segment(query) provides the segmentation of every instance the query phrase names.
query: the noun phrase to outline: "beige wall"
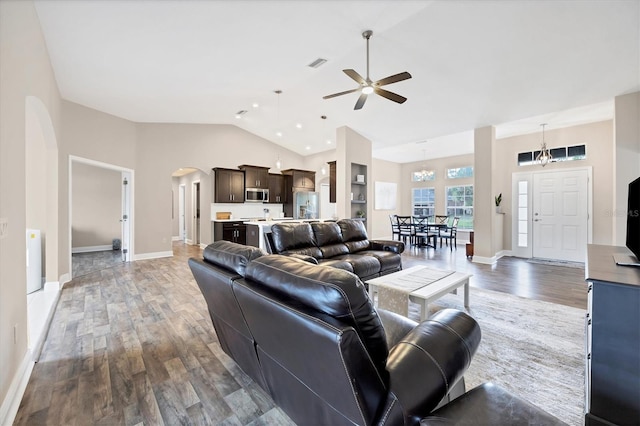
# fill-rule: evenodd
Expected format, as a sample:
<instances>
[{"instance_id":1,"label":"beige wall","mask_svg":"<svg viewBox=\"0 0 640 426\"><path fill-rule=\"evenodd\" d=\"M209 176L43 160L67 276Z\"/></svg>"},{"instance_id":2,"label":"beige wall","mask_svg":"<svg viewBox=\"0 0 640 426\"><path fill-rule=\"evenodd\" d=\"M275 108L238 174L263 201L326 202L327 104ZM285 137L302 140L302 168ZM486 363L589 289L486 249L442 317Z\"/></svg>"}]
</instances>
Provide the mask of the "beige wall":
<instances>
[{"instance_id":1,"label":"beige wall","mask_svg":"<svg viewBox=\"0 0 640 426\"><path fill-rule=\"evenodd\" d=\"M559 170L589 166L593 169L593 244L612 244L612 213L614 208L612 194L613 182L612 178L613 160L613 122L609 120L600 122L558 129L545 129L545 140L550 149L559 147L585 144L587 156L585 160L556 163L551 163L543 168L539 165L523 166L517 166L517 153L538 149L541 142L541 133L535 133L500 139L496 142L496 156L498 171L496 192L503 192L503 209L505 213L503 233L503 245L505 249L510 250L512 246L511 238L512 216L511 206L512 202L511 187L512 173L519 172Z\"/></svg>"},{"instance_id":2,"label":"beige wall","mask_svg":"<svg viewBox=\"0 0 640 426\"><path fill-rule=\"evenodd\" d=\"M72 169L72 249L79 249L100 246L111 246L114 238L121 238L122 192L122 181L121 172L81 163L75 162Z\"/></svg>"},{"instance_id":3,"label":"beige wall","mask_svg":"<svg viewBox=\"0 0 640 426\"><path fill-rule=\"evenodd\" d=\"M375 193L375 183L378 182L395 183L397 185L396 204L396 209L392 210L375 210L375 194L371 197L371 207L369 225L369 234L371 238L383 239L384 238L391 238L391 227L389 219L389 215L394 214L400 214L402 204L403 172L403 167L401 164L373 158L370 184Z\"/></svg>"},{"instance_id":4,"label":"beige wall","mask_svg":"<svg viewBox=\"0 0 640 426\"><path fill-rule=\"evenodd\" d=\"M33 3L28 1L0 1L0 216L8 221L8 232L6 238L0 240L0 402L6 403L7 393L12 381L25 372L21 369L27 365L27 325L25 237L28 216L41 226L39 214L32 212L27 213L26 202L26 181L32 179L26 177L26 99L30 96L37 98L43 107L41 125L49 125L41 130L49 140L44 142L55 151L55 139L59 140L60 98ZM51 158L47 157L47 167L55 168L55 160L50 165ZM14 325L17 331L17 342L13 340ZM58 274L48 270L47 274ZM49 227L49 219L44 226ZM34 177L38 182L42 179Z\"/></svg>"},{"instance_id":5,"label":"beige wall","mask_svg":"<svg viewBox=\"0 0 640 426\"><path fill-rule=\"evenodd\" d=\"M412 188L435 187L435 208L436 214L446 214L446 209L445 190L447 186L468 185L474 183L474 178L446 179L446 170L450 168L466 167L474 165L474 154L467 154L463 155L441 158L424 160L410 163L401 164L401 186L406 189L402 191L402 202L400 211L396 214L405 215L412 215ZM436 177L435 181L417 182L412 182L412 173L423 169L435 171Z\"/></svg>"},{"instance_id":6,"label":"beige wall","mask_svg":"<svg viewBox=\"0 0 640 426\"><path fill-rule=\"evenodd\" d=\"M71 246L69 216L69 165L71 156L128 169L135 169L136 126L132 122L67 101L62 101L62 135L59 146L60 161L59 166L59 195L60 251L59 267L62 273L69 273L70 261L69 255ZM74 161L74 168L78 165L79 161Z\"/></svg>"}]
</instances>

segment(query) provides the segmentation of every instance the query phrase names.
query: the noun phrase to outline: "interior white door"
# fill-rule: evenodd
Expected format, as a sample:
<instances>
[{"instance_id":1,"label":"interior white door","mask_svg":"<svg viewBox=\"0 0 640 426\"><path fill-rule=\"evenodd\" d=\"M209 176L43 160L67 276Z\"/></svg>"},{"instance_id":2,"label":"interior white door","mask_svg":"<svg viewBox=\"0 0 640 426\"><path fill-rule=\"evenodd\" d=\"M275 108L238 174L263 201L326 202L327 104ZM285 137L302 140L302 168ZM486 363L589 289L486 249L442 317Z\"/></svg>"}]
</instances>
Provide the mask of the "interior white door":
<instances>
[{"instance_id":1,"label":"interior white door","mask_svg":"<svg viewBox=\"0 0 640 426\"><path fill-rule=\"evenodd\" d=\"M196 181L192 183L193 210L193 238L193 245L200 245L200 182Z\"/></svg>"},{"instance_id":2,"label":"interior white door","mask_svg":"<svg viewBox=\"0 0 640 426\"><path fill-rule=\"evenodd\" d=\"M533 215L533 257L549 259L584 262L588 237L588 174L586 170L537 173L533 175L533 201L532 205Z\"/></svg>"},{"instance_id":3,"label":"interior white door","mask_svg":"<svg viewBox=\"0 0 640 426\"><path fill-rule=\"evenodd\" d=\"M179 186L179 194L178 198L179 204L179 232L180 240L185 241L186 237L185 207L186 189L184 184L183 184Z\"/></svg>"}]
</instances>

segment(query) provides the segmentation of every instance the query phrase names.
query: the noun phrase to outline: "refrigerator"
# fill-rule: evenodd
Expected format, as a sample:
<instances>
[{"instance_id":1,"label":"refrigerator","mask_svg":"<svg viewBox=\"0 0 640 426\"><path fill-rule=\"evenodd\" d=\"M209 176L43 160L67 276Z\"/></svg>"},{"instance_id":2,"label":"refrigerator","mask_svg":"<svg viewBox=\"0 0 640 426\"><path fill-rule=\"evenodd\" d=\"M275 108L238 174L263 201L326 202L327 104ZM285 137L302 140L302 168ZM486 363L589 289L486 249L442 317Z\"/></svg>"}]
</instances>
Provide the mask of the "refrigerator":
<instances>
[{"instance_id":1,"label":"refrigerator","mask_svg":"<svg viewBox=\"0 0 640 426\"><path fill-rule=\"evenodd\" d=\"M294 219L319 219L319 193L313 192L300 191L293 193L293 215Z\"/></svg>"},{"instance_id":2,"label":"refrigerator","mask_svg":"<svg viewBox=\"0 0 640 426\"><path fill-rule=\"evenodd\" d=\"M26 234L26 252L27 272L27 294L40 290L42 287L42 257L41 230L27 229Z\"/></svg>"}]
</instances>

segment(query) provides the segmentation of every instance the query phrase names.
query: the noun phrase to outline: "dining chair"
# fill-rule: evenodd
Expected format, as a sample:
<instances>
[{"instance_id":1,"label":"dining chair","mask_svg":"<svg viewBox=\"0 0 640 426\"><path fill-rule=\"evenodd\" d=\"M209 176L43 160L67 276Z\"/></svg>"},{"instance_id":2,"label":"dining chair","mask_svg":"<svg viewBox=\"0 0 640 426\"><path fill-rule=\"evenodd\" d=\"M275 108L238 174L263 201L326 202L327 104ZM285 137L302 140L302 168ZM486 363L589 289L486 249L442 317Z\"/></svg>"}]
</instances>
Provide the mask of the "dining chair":
<instances>
[{"instance_id":1,"label":"dining chair","mask_svg":"<svg viewBox=\"0 0 640 426\"><path fill-rule=\"evenodd\" d=\"M392 235L392 240L395 240L395 236L398 235L398 240L402 239L400 237L400 231L398 223L397 215L393 214L389 216L390 221L391 225Z\"/></svg>"},{"instance_id":2,"label":"dining chair","mask_svg":"<svg viewBox=\"0 0 640 426\"><path fill-rule=\"evenodd\" d=\"M406 245L408 238L409 244L413 244L414 238L414 230L412 222L412 216L396 216L397 222L398 222L399 236Z\"/></svg>"},{"instance_id":3,"label":"dining chair","mask_svg":"<svg viewBox=\"0 0 640 426\"><path fill-rule=\"evenodd\" d=\"M449 216L445 215L437 215L436 214L434 223L439 224L446 224L449 218Z\"/></svg>"},{"instance_id":4,"label":"dining chair","mask_svg":"<svg viewBox=\"0 0 640 426\"><path fill-rule=\"evenodd\" d=\"M422 247L432 247L435 249L436 247L438 232L429 225L433 223L433 217L427 216L414 216L413 220L413 224L415 233L414 235L416 243L417 244ZM433 240L433 244L429 244L430 240Z\"/></svg>"},{"instance_id":5,"label":"dining chair","mask_svg":"<svg viewBox=\"0 0 640 426\"><path fill-rule=\"evenodd\" d=\"M451 226L447 226L447 228L441 230L439 235L440 239L440 247L442 247L442 240L445 239L447 244L450 248L451 251L455 245L456 250L457 248L457 231L458 223L460 219L459 217L454 217L452 223L451 221Z\"/></svg>"}]
</instances>

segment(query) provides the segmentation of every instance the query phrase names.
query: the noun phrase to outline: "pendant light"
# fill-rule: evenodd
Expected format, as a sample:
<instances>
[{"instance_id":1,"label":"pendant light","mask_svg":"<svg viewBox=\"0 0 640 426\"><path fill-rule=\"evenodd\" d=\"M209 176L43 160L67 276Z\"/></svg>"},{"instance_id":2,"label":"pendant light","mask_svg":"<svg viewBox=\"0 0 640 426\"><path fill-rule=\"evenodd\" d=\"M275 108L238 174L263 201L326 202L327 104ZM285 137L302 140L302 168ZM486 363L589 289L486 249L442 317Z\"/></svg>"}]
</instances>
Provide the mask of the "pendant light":
<instances>
[{"instance_id":1,"label":"pendant light","mask_svg":"<svg viewBox=\"0 0 640 426\"><path fill-rule=\"evenodd\" d=\"M541 123L542 131L542 138L541 147L540 151L536 157L536 162L544 167L552 160L552 156L546 144L544 137L544 130L547 123Z\"/></svg>"}]
</instances>

